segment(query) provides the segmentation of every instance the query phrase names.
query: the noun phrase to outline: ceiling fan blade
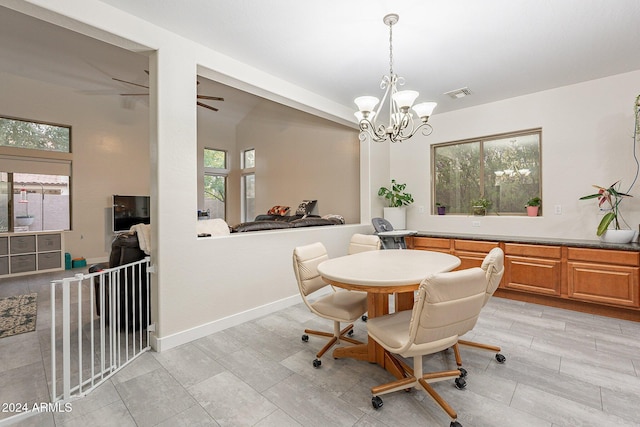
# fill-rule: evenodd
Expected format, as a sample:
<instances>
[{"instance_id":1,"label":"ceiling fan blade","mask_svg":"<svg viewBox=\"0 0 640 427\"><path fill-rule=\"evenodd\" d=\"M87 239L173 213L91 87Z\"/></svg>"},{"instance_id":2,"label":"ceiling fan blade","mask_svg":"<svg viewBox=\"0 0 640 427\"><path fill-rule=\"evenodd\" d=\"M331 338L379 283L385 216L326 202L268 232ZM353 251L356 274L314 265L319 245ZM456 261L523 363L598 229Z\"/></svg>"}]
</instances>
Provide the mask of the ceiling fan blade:
<instances>
[{"instance_id":1,"label":"ceiling fan blade","mask_svg":"<svg viewBox=\"0 0 640 427\"><path fill-rule=\"evenodd\" d=\"M210 106L200 102L196 102L197 105L214 111L220 111L217 108Z\"/></svg>"},{"instance_id":2,"label":"ceiling fan blade","mask_svg":"<svg viewBox=\"0 0 640 427\"><path fill-rule=\"evenodd\" d=\"M146 93L122 93L124 94L120 94L120 96L147 96L150 94Z\"/></svg>"},{"instance_id":3,"label":"ceiling fan blade","mask_svg":"<svg viewBox=\"0 0 640 427\"><path fill-rule=\"evenodd\" d=\"M136 86L141 87L147 89L149 89L149 87L141 84L136 84L138 83L131 82L116 78L112 78L113 80Z\"/></svg>"},{"instance_id":4,"label":"ceiling fan blade","mask_svg":"<svg viewBox=\"0 0 640 427\"><path fill-rule=\"evenodd\" d=\"M198 100L199 99L202 99L218 101L224 101L224 98L220 97L209 96L203 95L197 95Z\"/></svg>"}]
</instances>

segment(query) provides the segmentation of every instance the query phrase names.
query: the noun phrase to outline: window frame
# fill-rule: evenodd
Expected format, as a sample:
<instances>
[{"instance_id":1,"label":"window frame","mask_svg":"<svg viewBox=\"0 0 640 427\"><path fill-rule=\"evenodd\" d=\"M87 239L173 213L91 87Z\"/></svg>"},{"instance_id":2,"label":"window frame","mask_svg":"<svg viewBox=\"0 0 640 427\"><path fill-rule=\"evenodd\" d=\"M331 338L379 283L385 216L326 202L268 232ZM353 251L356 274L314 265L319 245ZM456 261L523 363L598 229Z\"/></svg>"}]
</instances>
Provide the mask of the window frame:
<instances>
[{"instance_id":1,"label":"window frame","mask_svg":"<svg viewBox=\"0 0 640 427\"><path fill-rule=\"evenodd\" d=\"M533 128L523 130L483 136L435 144L431 145L430 149L431 169L431 211L432 215L437 215L436 180L436 152L437 148L479 142L479 157L480 161L479 170L479 178L480 198L485 197L485 157L484 144L490 141L532 135L538 135L538 162L539 168L538 187L538 197L542 198L543 181L542 170L542 128ZM489 210L488 214L494 214L498 216L526 216L527 214L523 206L523 210L518 212L504 211L497 211L493 208ZM471 215L471 210L467 213L452 213L449 215Z\"/></svg>"},{"instance_id":2,"label":"window frame","mask_svg":"<svg viewBox=\"0 0 640 427\"><path fill-rule=\"evenodd\" d=\"M224 177L224 216L222 219L226 221L228 206L227 207L228 195L228 179L230 171L229 164L229 152L226 150L216 148L208 147L204 147L203 151L203 189L206 188L205 182L204 182L207 176L218 177ZM209 167L204 164L206 156L204 154L207 150L215 151L224 153L224 168ZM206 200L206 197L203 193L203 200Z\"/></svg>"},{"instance_id":3,"label":"window frame","mask_svg":"<svg viewBox=\"0 0 640 427\"><path fill-rule=\"evenodd\" d=\"M253 175L254 195L254 209L255 211L256 189L256 151L254 147L241 150L241 175L240 179L241 197L241 222L253 221L255 214L250 217L247 211L248 207L246 189L246 178ZM253 154L254 163L252 167L246 167L246 153L253 150L254 156Z\"/></svg>"},{"instance_id":4,"label":"window frame","mask_svg":"<svg viewBox=\"0 0 640 427\"><path fill-rule=\"evenodd\" d=\"M26 147L5 145L0 144L0 148L8 148L10 149L15 148L23 150L27 150L38 153L47 153L70 154L73 152L72 147L73 149L72 127L71 125L67 125L56 123L22 118L2 115L0 119L3 119L28 123L64 128L68 129L69 138L68 143L68 151L51 150L47 150L43 149ZM57 157L55 156L37 156L40 157Z\"/></svg>"}]
</instances>

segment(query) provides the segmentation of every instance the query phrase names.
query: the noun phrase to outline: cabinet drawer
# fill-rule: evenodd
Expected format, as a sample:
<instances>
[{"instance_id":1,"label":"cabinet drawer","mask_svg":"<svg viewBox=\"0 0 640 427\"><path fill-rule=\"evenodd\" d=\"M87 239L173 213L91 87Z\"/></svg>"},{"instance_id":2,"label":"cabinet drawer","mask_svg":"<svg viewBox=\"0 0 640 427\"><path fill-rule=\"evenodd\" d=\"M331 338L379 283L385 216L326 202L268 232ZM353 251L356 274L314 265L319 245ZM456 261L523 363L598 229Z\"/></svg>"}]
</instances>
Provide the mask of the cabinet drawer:
<instances>
[{"instance_id":1,"label":"cabinet drawer","mask_svg":"<svg viewBox=\"0 0 640 427\"><path fill-rule=\"evenodd\" d=\"M9 273L9 258L6 256L2 257L0 257L0 275L5 275Z\"/></svg>"},{"instance_id":2,"label":"cabinet drawer","mask_svg":"<svg viewBox=\"0 0 640 427\"><path fill-rule=\"evenodd\" d=\"M617 266L589 263L569 262L567 278L568 286L568 298L620 306L639 307L638 277L640 268L636 267Z\"/></svg>"},{"instance_id":3,"label":"cabinet drawer","mask_svg":"<svg viewBox=\"0 0 640 427\"><path fill-rule=\"evenodd\" d=\"M578 261L587 261L605 264L612 264L634 266L640 266L640 253L632 251L603 250L599 249L575 248L568 248L568 259Z\"/></svg>"},{"instance_id":4,"label":"cabinet drawer","mask_svg":"<svg viewBox=\"0 0 640 427\"><path fill-rule=\"evenodd\" d=\"M485 254L489 253L493 248L498 247L498 242L481 241L465 240L454 240L454 250L459 251L479 252Z\"/></svg>"},{"instance_id":5,"label":"cabinet drawer","mask_svg":"<svg viewBox=\"0 0 640 427\"><path fill-rule=\"evenodd\" d=\"M448 251L450 248L450 239L444 238L418 237L413 237L413 245L415 249L422 249L433 250L431 249L440 250L444 250Z\"/></svg>"},{"instance_id":6,"label":"cabinet drawer","mask_svg":"<svg viewBox=\"0 0 640 427\"><path fill-rule=\"evenodd\" d=\"M10 236L10 254L18 254L34 252L36 251L36 235L30 235L26 236Z\"/></svg>"},{"instance_id":7,"label":"cabinet drawer","mask_svg":"<svg viewBox=\"0 0 640 427\"><path fill-rule=\"evenodd\" d=\"M6 237L0 237L0 255L7 255L8 253L8 238Z\"/></svg>"},{"instance_id":8,"label":"cabinet drawer","mask_svg":"<svg viewBox=\"0 0 640 427\"><path fill-rule=\"evenodd\" d=\"M505 255L528 256L542 258L550 258L561 259L561 246L530 245L528 244L519 244L505 243Z\"/></svg>"},{"instance_id":9,"label":"cabinet drawer","mask_svg":"<svg viewBox=\"0 0 640 427\"><path fill-rule=\"evenodd\" d=\"M44 270L48 269L61 268L62 264L61 257L61 252L48 252L44 253L38 253L38 270Z\"/></svg>"},{"instance_id":10,"label":"cabinet drawer","mask_svg":"<svg viewBox=\"0 0 640 427\"><path fill-rule=\"evenodd\" d=\"M61 250L61 234L44 234L37 236L37 242L38 252L48 251L52 251Z\"/></svg>"},{"instance_id":11,"label":"cabinet drawer","mask_svg":"<svg viewBox=\"0 0 640 427\"><path fill-rule=\"evenodd\" d=\"M10 257L10 270L12 274L17 273L35 271L36 269L36 258L35 254L30 254L26 255L19 255Z\"/></svg>"},{"instance_id":12,"label":"cabinet drawer","mask_svg":"<svg viewBox=\"0 0 640 427\"><path fill-rule=\"evenodd\" d=\"M560 296L561 294L562 264L560 260L557 261L548 259L534 258L528 258L512 256L505 256L505 266L504 287L540 294Z\"/></svg>"}]
</instances>

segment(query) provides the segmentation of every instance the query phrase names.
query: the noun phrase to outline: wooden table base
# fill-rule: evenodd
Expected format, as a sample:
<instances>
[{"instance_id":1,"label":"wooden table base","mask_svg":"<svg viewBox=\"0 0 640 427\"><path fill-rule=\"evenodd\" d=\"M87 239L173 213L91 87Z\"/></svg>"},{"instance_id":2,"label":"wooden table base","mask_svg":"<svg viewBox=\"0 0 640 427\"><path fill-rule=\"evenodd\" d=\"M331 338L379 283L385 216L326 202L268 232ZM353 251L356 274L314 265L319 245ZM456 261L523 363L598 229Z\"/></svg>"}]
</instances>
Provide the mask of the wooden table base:
<instances>
[{"instance_id":1,"label":"wooden table base","mask_svg":"<svg viewBox=\"0 0 640 427\"><path fill-rule=\"evenodd\" d=\"M398 363L394 357L374 340L369 337L367 344L356 345L336 348L333 352L333 358L350 358L376 363L391 373L397 378L400 379L405 377L405 371ZM368 293L368 317L373 318L384 315L389 313L389 293ZM395 310L400 311L412 309L414 300L414 292L395 293Z\"/></svg>"}]
</instances>

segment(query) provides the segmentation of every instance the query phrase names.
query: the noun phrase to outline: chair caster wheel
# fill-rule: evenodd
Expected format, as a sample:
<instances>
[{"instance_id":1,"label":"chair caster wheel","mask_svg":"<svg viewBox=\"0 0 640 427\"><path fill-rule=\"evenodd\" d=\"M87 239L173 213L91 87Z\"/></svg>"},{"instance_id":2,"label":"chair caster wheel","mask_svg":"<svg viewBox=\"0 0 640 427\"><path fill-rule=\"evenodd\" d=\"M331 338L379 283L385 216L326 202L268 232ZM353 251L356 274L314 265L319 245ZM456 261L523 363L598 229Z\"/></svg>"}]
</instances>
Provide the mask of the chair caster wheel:
<instances>
[{"instance_id":1,"label":"chair caster wheel","mask_svg":"<svg viewBox=\"0 0 640 427\"><path fill-rule=\"evenodd\" d=\"M495 357L498 363L502 364L505 363L506 359L507 358L503 355L499 353L495 355Z\"/></svg>"},{"instance_id":2,"label":"chair caster wheel","mask_svg":"<svg viewBox=\"0 0 640 427\"><path fill-rule=\"evenodd\" d=\"M458 368L458 369L460 372L460 378L466 378L468 373L466 369L462 368Z\"/></svg>"},{"instance_id":3,"label":"chair caster wheel","mask_svg":"<svg viewBox=\"0 0 640 427\"><path fill-rule=\"evenodd\" d=\"M308 342L309 340L309 336L305 334L301 337L302 342Z\"/></svg>"},{"instance_id":4,"label":"chair caster wheel","mask_svg":"<svg viewBox=\"0 0 640 427\"><path fill-rule=\"evenodd\" d=\"M353 329L352 329L348 331L347 335L351 337L351 335L352 337L354 333Z\"/></svg>"},{"instance_id":5,"label":"chair caster wheel","mask_svg":"<svg viewBox=\"0 0 640 427\"><path fill-rule=\"evenodd\" d=\"M315 368L319 368L321 365L321 360L317 359L313 360L313 367Z\"/></svg>"},{"instance_id":6,"label":"chair caster wheel","mask_svg":"<svg viewBox=\"0 0 640 427\"><path fill-rule=\"evenodd\" d=\"M363 322L367 322L368 318L368 316L366 315L362 315L362 317L361 318Z\"/></svg>"},{"instance_id":7,"label":"chair caster wheel","mask_svg":"<svg viewBox=\"0 0 640 427\"><path fill-rule=\"evenodd\" d=\"M372 403L373 408L377 410L383 406L383 402L381 398L378 396L374 396L371 401Z\"/></svg>"},{"instance_id":8,"label":"chair caster wheel","mask_svg":"<svg viewBox=\"0 0 640 427\"><path fill-rule=\"evenodd\" d=\"M462 378L456 378L455 381L455 387L460 390L464 389L466 386L466 381Z\"/></svg>"},{"instance_id":9,"label":"chair caster wheel","mask_svg":"<svg viewBox=\"0 0 640 427\"><path fill-rule=\"evenodd\" d=\"M450 427L462 427L462 426L459 422L455 421L453 421L450 423Z\"/></svg>"}]
</instances>

